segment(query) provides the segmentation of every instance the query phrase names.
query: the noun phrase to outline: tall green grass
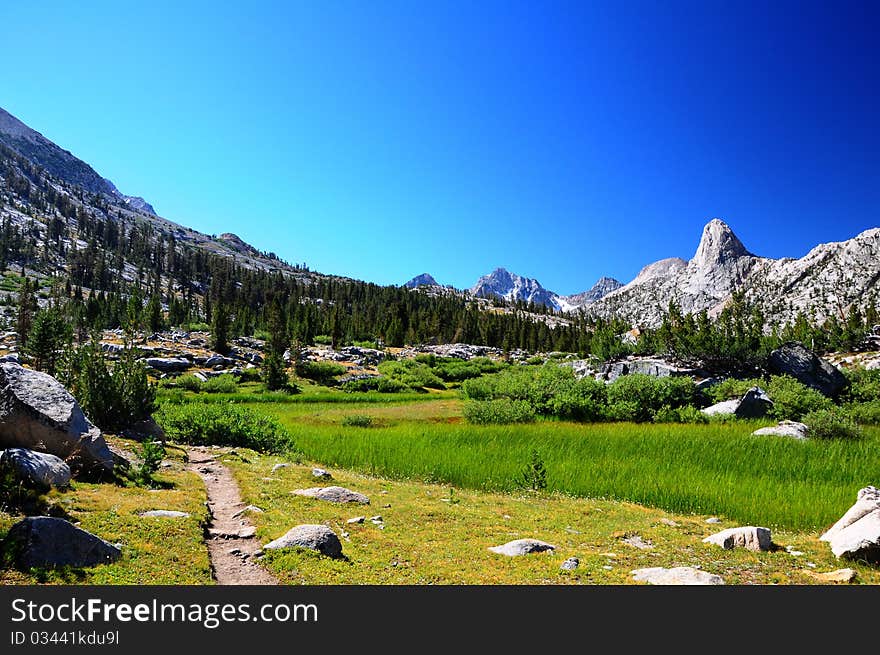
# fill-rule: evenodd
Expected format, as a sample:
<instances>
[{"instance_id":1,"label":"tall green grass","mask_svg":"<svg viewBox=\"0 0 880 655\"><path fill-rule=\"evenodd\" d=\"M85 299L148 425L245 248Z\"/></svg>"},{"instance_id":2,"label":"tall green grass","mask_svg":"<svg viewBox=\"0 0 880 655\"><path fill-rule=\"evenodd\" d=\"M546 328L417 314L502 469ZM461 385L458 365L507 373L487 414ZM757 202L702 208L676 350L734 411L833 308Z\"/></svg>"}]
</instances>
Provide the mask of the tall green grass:
<instances>
[{"instance_id":1,"label":"tall green grass","mask_svg":"<svg viewBox=\"0 0 880 655\"><path fill-rule=\"evenodd\" d=\"M550 422L515 426L485 426L412 423L368 430L299 424L296 417L267 405L260 408L279 417L307 459L389 478L412 478L484 490L514 491L516 477L536 449L547 466L547 489L575 496L626 500L681 513L719 514L742 523L794 529L820 529L834 522L854 501L858 488L879 482L880 472L876 455L880 441L880 430L869 430L867 438L857 441L797 441L784 438L751 436L755 424L703 425L637 424L578 424Z\"/></svg>"}]
</instances>

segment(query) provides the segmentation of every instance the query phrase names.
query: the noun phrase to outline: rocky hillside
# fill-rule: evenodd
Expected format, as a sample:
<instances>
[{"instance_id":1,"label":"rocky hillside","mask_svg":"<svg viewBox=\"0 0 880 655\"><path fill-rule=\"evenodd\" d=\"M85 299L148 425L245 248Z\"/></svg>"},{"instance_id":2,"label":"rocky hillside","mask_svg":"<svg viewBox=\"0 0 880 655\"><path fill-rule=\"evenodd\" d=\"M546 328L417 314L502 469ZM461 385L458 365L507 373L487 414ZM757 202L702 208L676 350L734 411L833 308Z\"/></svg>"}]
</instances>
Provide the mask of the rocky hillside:
<instances>
[{"instance_id":1,"label":"rocky hillside","mask_svg":"<svg viewBox=\"0 0 880 655\"><path fill-rule=\"evenodd\" d=\"M111 181L102 177L90 166L67 151L61 148L4 110L0 107L0 142L19 153L30 161L44 168L53 176L63 181L93 193L107 196L113 201L121 203L130 209L151 214L156 213L152 206L142 198L122 194Z\"/></svg>"},{"instance_id":2,"label":"rocky hillside","mask_svg":"<svg viewBox=\"0 0 880 655\"><path fill-rule=\"evenodd\" d=\"M603 317L620 316L636 324L654 326L660 323L663 313L673 300L685 312L709 311L710 316L717 315L735 291L740 291L764 312L770 322L780 324L791 322L799 312L811 314L819 321L834 313L842 317L852 304L864 306L877 294L880 276L880 229L871 229L847 241L820 245L801 259L774 259L759 257L749 252L727 224L714 218L705 227L694 257L689 262L676 258L664 259L646 266L632 282L608 294L587 309L590 314Z\"/></svg>"}]
</instances>

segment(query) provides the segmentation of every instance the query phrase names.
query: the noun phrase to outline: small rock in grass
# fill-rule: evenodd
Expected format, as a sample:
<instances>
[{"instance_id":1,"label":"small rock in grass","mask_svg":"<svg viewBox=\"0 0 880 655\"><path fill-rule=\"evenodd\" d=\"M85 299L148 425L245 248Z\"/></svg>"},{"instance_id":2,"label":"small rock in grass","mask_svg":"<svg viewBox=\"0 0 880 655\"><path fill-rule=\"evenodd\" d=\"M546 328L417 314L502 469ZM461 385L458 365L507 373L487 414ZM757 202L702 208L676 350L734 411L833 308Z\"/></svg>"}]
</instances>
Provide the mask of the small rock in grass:
<instances>
[{"instance_id":1,"label":"small rock in grass","mask_svg":"<svg viewBox=\"0 0 880 655\"><path fill-rule=\"evenodd\" d=\"M672 527L678 527L679 524L673 520L664 517L660 519L660 522L665 525Z\"/></svg>"},{"instance_id":2,"label":"small rock in grass","mask_svg":"<svg viewBox=\"0 0 880 655\"><path fill-rule=\"evenodd\" d=\"M705 523L710 524L715 524L722 523L720 519L716 517L710 517L705 520Z\"/></svg>"},{"instance_id":3,"label":"small rock in grass","mask_svg":"<svg viewBox=\"0 0 880 655\"><path fill-rule=\"evenodd\" d=\"M291 464L287 463L280 463L274 465L271 470L271 474L273 474L285 468L287 468L291 466Z\"/></svg>"},{"instance_id":4,"label":"small rock in grass","mask_svg":"<svg viewBox=\"0 0 880 655\"><path fill-rule=\"evenodd\" d=\"M570 557L563 562L560 568L563 570L576 570L579 566L579 559L576 557Z\"/></svg>"},{"instance_id":5,"label":"small rock in grass","mask_svg":"<svg viewBox=\"0 0 880 655\"><path fill-rule=\"evenodd\" d=\"M359 517L354 517L347 520L346 523L351 524L363 524L365 521L366 517L364 516L357 516Z\"/></svg>"},{"instance_id":6,"label":"small rock in grass","mask_svg":"<svg viewBox=\"0 0 880 655\"><path fill-rule=\"evenodd\" d=\"M257 506L253 505L248 505L234 514L233 514L232 518L237 518L242 515L249 512L254 513L264 513L264 510Z\"/></svg>"},{"instance_id":7,"label":"small rock in grass","mask_svg":"<svg viewBox=\"0 0 880 655\"><path fill-rule=\"evenodd\" d=\"M844 568L832 572L820 573L808 570L804 570L803 572L814 579L824 582L832 582L849 583L855 578L856 572L850 568Z\"/></svg>"},{"instance_id":8,"label":"small rock in grass","mask_svg":"<svg viewBox=\"0 0 880 655\"><path fill-rule=\"evenodd\" d=\"M699 570L693 567L679 567L671 568L654 567L634 570L631 572L635 581L648 583L654 585L724 585L724 580L720 576Z\"/></svg>"},{"instance_id":9,"label":"small rock in grass","mask_svg":"<svg viewBox=\"0 0 880 655\"><path fill-rule=\"evenodd\" d=\"M653 544L649 542L644 541L639 535L633 535L622 539L623 543L642 550L650 550L653 548Z\"/></svg>"},{"instance_id":10,"label":"small rock in grass","mask_svg":"<svg viewBox=\"0 0 880 655\"><path fill-rule=\"evenodd\" d=\"M533 553L538 553L550 550L555 550L556 546L550 544L536 539L518 539L502 545L488 548L490 551L509 556L520 556Z\"/></svg>"},{"instance_id":11,"label":"small rock in grass","mask_svg":"<svg viewBox=\"0 0 880 655\"><path fill-rule=\"evenodd\" d=\"M344 503L351 502L365 504L369 504L370 500L367 496L338 486L332 486L328 487L319 487L294 490L293 494L331 502Z\"/></svg>"},{"instance_id":12,"label":"small rock in grass","mask_svg":"<svg viewBox=\"0 0 880 655\"><path fill-rule=\"evenodd\" d=\"M332 479L332 475L327 471L323 469L319 468L312 468L312 476L319 479L328 480Z\"/></svg>"},{"instance_id":13,"label":"small rock in grass","mask_svg":"<svg viewBox=\"0 0 880 655\"><path fill-rule=\"evenodd\" d=\"M304 525L296 526L277 539L265 545L263 549L275 549L297 547L311 549L333 558L342 557L342 546L336 534L328 527L324 525Z\"/></svg>"},{"instance_id":14,"label":"small rock in grass","mask_svg":"<svg viewBox=\"0 0 880 655\"><path fill-rule=\"evenodd\" d=\"M188 517L191 515L185 512L173 510L153 510L144 512L139 516L148 517L175 518L183 518Z\"/></svg>"},{"instance_id":15,"label":"small rock in grass","mask_svg":"<svg viewBox=\"0 0 880 655\"><path fill-rule=\"evenodd\" d=\"M703 539L703 543L709 543L717 545L727 550L739 547L754 551L767 551L771 549L771 531L765 527L745 526L727 529Z\"/></svg>"}]
</instances>

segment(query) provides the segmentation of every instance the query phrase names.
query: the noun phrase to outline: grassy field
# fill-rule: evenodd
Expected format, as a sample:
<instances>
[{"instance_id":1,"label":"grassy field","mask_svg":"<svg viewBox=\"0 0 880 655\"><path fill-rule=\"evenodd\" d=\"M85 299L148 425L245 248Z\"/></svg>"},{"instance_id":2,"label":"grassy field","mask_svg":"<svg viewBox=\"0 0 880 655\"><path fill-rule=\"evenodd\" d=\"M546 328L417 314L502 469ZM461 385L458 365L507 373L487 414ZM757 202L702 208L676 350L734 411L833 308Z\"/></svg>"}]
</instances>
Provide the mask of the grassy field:
<instances>
[{"instance_id":1,"label":"grassy field","mask_svg":"<svg viewBox=\"0 0 880 655\"><path fill-rule=\"evenodd\" d=\"M680 513L715 513L740 522L793 529L816 530L831 524L853 503L857 489L877 482L876 452L880 443L880 431L870 428L862 441L799 441L783 438L750 436L759 423L693 425L604 423L587 425L550 421L518 426L474 426L460 422L457 401L447 398L379 408L358 403L337 407L319 403L294 407L287 404L254 404L254 408L280 418L307 459L392 479L412 479L486 491L510 491L534 449L546 464L548 490L574 496L626 500ZM376 428L342 427L342 418L352 413L375 417Z\"/></svg>"},{"instance_id":2,"label":"grassy field","mask_svg":"<svg viewBox=\"0 0 880 655\"><path fill-rule=\"evenodd\" d=\"M221 458L237 477L244 501L262 507L266 512L251 516L264 543L283 534L296 524L328 524L341 538L345 559L332 560L301 549L270 550L261 561L284 584L633 584L630 570L645 567L697 566L723 576L727 584L817 584L809 573L826 572L848 565L857 571L856 583L880 583L880 571L869 566L839 562L815 533L773 530L773 541L779 548L773 552L727 551L700 541L706 536L737 523L705 524L705 515L680 515L624 502L572 498L560 494L488 493L435 484L390 480L333 468L334 483L367 494L371 505L330 503L291 494L294 489L316 486L309 465L294 465L271 473L272 466L285 459L243 451L249 462L236 457ZM510 559L486 549L518 538L538 538L558 547L554 552ZM575 571L561 571L560 564L569 557L578 557L581 566ZM635 535L652 548L643 550L626 542ZM364 524L347 524L347 518L366 516ZM384 529L369 521L373 515L381 515ZM792 555L785 546L801 554Z\"/></svg>"},{"instance_id":3,"label":"grassy field","mask_svg":"<svg viewBox=\"0 0 880 655\"><path fill-rule=\"evenodd\" d=\"M208 554L203 542L203 525L207 517L205 489L197 475L184 471L180 451L169 450L170 466L155 476L160 485L158 489L110 484L97 484L75 481L67 492L52 491L44 497L47 512L65 517L111 543L121 543L123 556L116 563L83 569L64 568L53 570L37 569L26 571L0 566L0 584L206 584L212 583ZM137 516L142 512L154 509L171 509L191 513L189 518L150 518ZM0 539L4 536L9 527L22 517L0 511Z\"/></svg>"}]
</instances>

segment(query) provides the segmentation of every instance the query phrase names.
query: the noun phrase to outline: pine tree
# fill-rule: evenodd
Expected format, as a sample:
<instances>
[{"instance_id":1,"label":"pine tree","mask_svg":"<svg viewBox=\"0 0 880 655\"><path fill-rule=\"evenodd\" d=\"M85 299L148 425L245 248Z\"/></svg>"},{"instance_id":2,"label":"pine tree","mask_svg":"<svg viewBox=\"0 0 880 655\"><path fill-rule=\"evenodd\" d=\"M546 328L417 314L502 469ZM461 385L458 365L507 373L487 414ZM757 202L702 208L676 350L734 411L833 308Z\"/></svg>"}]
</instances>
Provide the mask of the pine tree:
<instances>
[{"instance_id":1,"label":"pine tree","mask_svg":"<svg viewBox=\"0 0 880 655\"><path fill-rule=\"evenodd\" d=\"M230 315L229 310L225 302L219 301L214 304L212 309L211 330L211 346L214 351L223 355L229 354L229 331Z\"/></svg>"},{"instance_id":2,"label":"pine tree","mask_svg":"<svg viewBox=\"0 0 880 655\"><path fill-rule=\"evenodd\" d=\"M25 347L25 352L29 357L36 369L55 376L57 371L57 365L65 347L69 345L72 339L72 327L60 310L53 308L49 308L40 311L35 315L28 336Z\"/></svg>"},{"instance_id":3,"label":"pine tree","mask_svg":"<svg viewBox=\"0 0 880 655\"><path fill-rule=\"evenodd\" d=\"M284 364L283 355L289 344L289 335L284 315L279 301L276 297L270 303L268 309L267 325L269 336L266 344L265 357L262 368L262 379L268 390L278 390L287 387L289 383L286 368Z\"/></svg>"}]
</instances>

